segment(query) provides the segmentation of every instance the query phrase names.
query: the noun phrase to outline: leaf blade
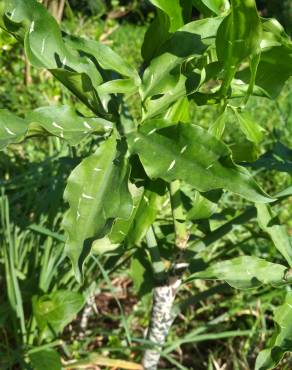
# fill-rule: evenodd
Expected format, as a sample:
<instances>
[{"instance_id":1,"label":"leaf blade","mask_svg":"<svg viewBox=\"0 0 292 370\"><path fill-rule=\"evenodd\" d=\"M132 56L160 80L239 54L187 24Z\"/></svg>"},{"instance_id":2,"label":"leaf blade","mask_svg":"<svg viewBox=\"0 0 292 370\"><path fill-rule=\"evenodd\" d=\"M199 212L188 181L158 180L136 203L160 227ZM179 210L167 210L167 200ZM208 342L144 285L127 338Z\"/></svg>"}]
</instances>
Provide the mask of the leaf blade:
<instances>
[{"instance_id":1,"label":"leaf blade","mask_svg":"<svg viewBox=\"0 0 292 370\"><path fill-rule=\"evenodd\" d=\"M80 282L84 260L90 249L94 239L101 238L105 235L112 221L117 218L126 218L130 217L132 210L132 199L128 187L128 181L129 169L127 161L124 157L123 149L119 147L121 143L117 141L115 134L111 134L113 135L103 142L96 152L82 161L80 165L75 168L69 177L67 186L64 195L64 199L68 202L70 207L68 212L64 219L63 224L68 236L65 249L72 262L76 277Z\"/></svg>"},{"instance_id":2,"label":"leaf blade","mask_svg":"<svg viewBox=\"0 0 292 370\"><path fill-rule=\"evenodd\" d=\"M252 178L247 171L243 168L234 164L231 159L231 155L229 150L225 144L200 127L188 124L180 124L167 127L167 123L161 120L152 120L143 125L137 133L133 133L129 137L131 149L133 152L138 154L146 172L150 178L161 178L167 181L171 181L178 179L185 181L193 186L201 192L222 188L241 195L250 201L269 202L273 199L268 197ZM165 128L161 128L164 123Z\"/></svg>"}]
</instances>

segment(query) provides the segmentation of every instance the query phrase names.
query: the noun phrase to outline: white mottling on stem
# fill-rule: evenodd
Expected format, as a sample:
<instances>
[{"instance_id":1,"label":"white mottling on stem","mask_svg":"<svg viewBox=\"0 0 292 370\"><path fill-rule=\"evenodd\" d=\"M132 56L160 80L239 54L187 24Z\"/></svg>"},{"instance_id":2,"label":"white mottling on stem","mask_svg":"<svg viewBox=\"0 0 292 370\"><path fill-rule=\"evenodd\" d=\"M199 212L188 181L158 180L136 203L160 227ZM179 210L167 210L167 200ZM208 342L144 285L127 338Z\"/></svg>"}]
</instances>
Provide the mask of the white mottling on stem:
<instances>
[{"instance_id":1,"label":"white mottling on stem","mask_svg":"<svg viewBox=\"0 0 292 370\"><path fill-rule=\"evenodd\" d=\"M94 171L99 172L103 169L96 167L95 166Z\"/></svg>"},{"instance_id":2,"label":"white mottling on stem","mask_svg":"<svg viewBox=\"0 0 292 370\"><path fill-rule=\"evenodd\" d=\"M29 33L32 33L34 30L35 23L33 20L32 23L31 22Z\"/></svg>"},{"instance_id":3,"label":"white mottling on stem","mask_svg":"<svg viewBox=\"0 0 292 370\"><path fill-rule=\"evenodd\" d=\"M84 120L83 124L85 127L91 130L93 128L85 121Z\"/></svg>"},{"instance_id":4,"label":"white mottling on stem","mask_svg":"<svg viewBox=\"0 0 292 370\"><path fill-rule=\"evenodd\" d=\"M16 134L7 127L5 125L4 128L9 135L11 135L15 136Z\"/></svg>"},{"instance_id":5,"label":"white mottling on stem","mask_svg":"<svg viewBox=\"0 0 292 370\"><path fill-rule=\"evenodd\" d=\"M186 145L181 149L180 154L182 154L186 151L187 147L187 145Z\"/></svg>"},{"instance_id":6,"label":"white mottling on stem","mask_svg":"<svg viewBox=\"0 0 292 370\"><path fill-rule=\"evenodd\" d=\"M55 122L52 122L52 125L56 128L61 129L59 130L63 130L63 127L62 127Z\"/></svg>"},{"instance_id":7,"label":"white mottling on stem","mask_svg":"<svg viewBox=\"0 0 292 370\"><path fill-rule=\"evenodd\" d=\"M76 219L77 221L80 217L81 216L79 211L77 209L77 214Z\"/></svg>"},{"instance_id":8,"label":"white mottling on stem","mask_svg":"<svg viewBox=\"0 0 292 370\"><path fill-rule=\"evenodd\" d=\"M168 172L173 169L174 165L175 167L176 160L173 160L170 165L168 169L167 168L167 172Z\"/></svg>"},{"instance_id":9,"label":"white mottling on stem","mask_svg":"<svg viewBox=\"0 0 292 370\"><path fill-rule=\"evenodd\" d=\"M92 200L95 198L90 195L88 195L84 193L82 193L82 197L85 199L89 199Z\"/></svg>"},{"instance_id":10,"label":"white mottling on stem","mask_svg":"<svg viewBox=\"0 0 292 370\"><path fill-rule=\"evenodd\" d=\"M155 127L154 129L153 129L149 132L148 132L147 136L151 135L151 134L155 133L156 129Z\"/></svg>"}]
</instances>

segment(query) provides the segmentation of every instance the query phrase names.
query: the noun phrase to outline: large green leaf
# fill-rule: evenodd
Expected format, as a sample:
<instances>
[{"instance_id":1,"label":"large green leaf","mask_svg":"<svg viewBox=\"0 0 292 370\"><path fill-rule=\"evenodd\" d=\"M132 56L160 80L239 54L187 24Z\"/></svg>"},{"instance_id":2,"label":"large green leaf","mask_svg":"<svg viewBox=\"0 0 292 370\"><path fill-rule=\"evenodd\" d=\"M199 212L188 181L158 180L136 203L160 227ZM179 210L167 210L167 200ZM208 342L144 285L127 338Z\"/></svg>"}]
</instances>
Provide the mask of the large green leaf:
<instances>
[{"instance_id":1,"label":"large green leaf","mask_svg":"<svg viewBox=\"0 0 292 370\"><path fill-rule=\"evenodd\" d=\"M262 204L257 204L257 216L259 225L263 230L269 234L275 246L284 257L290 266L292 268L292 242L290 236L289 236L285 226L280 224L278 219L272 210L270 206Z\"/></svg>"},{"instance_id":2,"label":"large green leaf","mask_svg":"<svg viewBox=\"0 0 292 370\"><path fill-rule=\"evenodd\" d=\"M223 18L217 17L215 18L209 18L188 23L177 31L172 36L161 48L159 56L152 60L151 64L145 71L143 77L143 82L141 88L141 94L146 112L153 110L153 105L161 106L161 101L163 101L165 106L163 109L167 108L169 104L183 96L188 90L185 85L186 81L186 77L181 74L181 67L184 62L184 69L186 61L192 59L189 57L200 57L207 49L210 44L214 43L217 30ZM154 99L155 95L165 94L166 96L159 99ZM154 115L152 111L145 116L149 117ZM169 102L164 102L169 99Z\"/></svg>"},{"instance_id":3,"label":"large green leaf","mask_svg":"<svg viewBox=\"0 0 292 370\"><path fill-rule=\"evenodd\" d=\"M64 227L69 236L66 245L66 252L72 261L76 277L79 281L81 280L82 266L85 258L89 253L93 240L103 237L110 227L113 220L117 218L129 218L132 210L132 199L128 187L129 166L124 156L124 143L117 141L115 134L112 134L98 149L95 153L82 161L80 165L75 168L69 177L67 186L64 195L65 200L69 202L70 208L64 219Z\"/></svg>"},{"instance_id":4,"label":"large green leaf","mask_svg":"<svg viewBox=\"0 0 292 370\"><path fill-rule=\"evenodd\" d=\"M214 214L217 209L217 203L211 201L206 197L202 196L198 191L194 191L194 195L191 199L192 203L191 202L192 206L188 211L186 217L189 220L195 221L197 220L208 219Z\"/></svg>"},{"instance_id":5,"label":"large green leaf","mask_svg":"<svg viewBox=\"0 0 292 370\"><path fill-rule=\"evenodd\" d=\"M258 89L257 95L264 96L271 98L276 98L279 94L285 83L292 74L292 44L291 40L282 27L275 19L262 19L263 34L260 45L261 49L261 53L256 75L255 80L255 84ZM246 83L250 80L251 72L249 68L244 68L243 70L237 73L236 77Z\"/></svg>"},{"instance_id":6,"label":"large green leaf","mask_svg":"<svg viewBox=\"0 0 292 370\"><path fill-rule=\"evenodd\" d=\"M29 356L32 365L34 370L61 370L62 368L61 358L59 353L55 350L51 348L46 348L48 349L44 349L32 352Z\"/></svg>"},{"instance_id":7,"label":"large green leaf","mask_svg":"<svg viewBox=\"0 0 292 370\"><path fill-rule=\"evenodd\" d=\"M178 28L182 27L184 23L183 18L182 9L180 4L180 0L150 0L150 2L164 12L169 18L170 26L169 31L171 32L175 32Z\"/></svg>"},{"instance_id":8,"label":"large green leaf","mask_svg":"<svg viewBox=\"0 0 292 370\"><path fill-rule=\"evenodd\" d=\"M263 259L252 256L241 256L233 259L215 263L203 271L197 272L191 275L187 280L187 282L196 279L208 279L223 280L233 287L240 289L245 289L257 287L264 285L280 286L292 282L292 277L287 274L288 270L287 267L279 264L271 263Z\"/></svg>"},{"instance_id":9,"label":"large green leaf","mask_svg":"<svg viewBox=\"0 0 292 370\"><path fill-rule=\"evenodd\" d=\"M292 50L283 46L276 46L269 48L262 51L259 64L257 69L257 73L255 81L256 86L260 87L262 92L262 96L275 99L280 93L285 83L289 78L292 74ZM250 71L246 68L237 74L236 78L237 77L246 83L250 78Z\"/></svg>"},{"instance_id":10,"label":"large green leaf","mask_svg":"<svg viewBox=\"0 0 292 370\"><path fill-rule=\"evenodd\" d=\"M292 292L288 292L286 296L285 302L279 307L275 310L274 315L274 320L277 326L275 335L273 336L272 343L270 347L261 351L258 356L256 361L255 368L257 370L267 370L275 368L285 353L292 350Z\"/></svg>"},{"instance_id":11,"label":"large green leaf","mask_svg":"<svg viewBox=\"0 0 292 370\"><path fill-rule=\"evenodd\" d=\"M50 294L42 295L44 296L35 297L33 301L33 310L38 326L42 332L46 331L55 334L61 333L65 326L69 324L76 316L79 311L81 310L85 303L85 300L82 294L65 290L59 290Z\"/></svg>"},{"instance_id":12,"label":"large green leaf","mask_svg":"<svg viewBox=\"0 0 292 370\"><path fill-rule=\"evenodd\" d=\"M130 217L127 219L117 219L114 223L111 230L104 238L95 240L92 249L94 253L102 254L103 253L115 250L121 243L126 242L127 245L132 246L136 246L140 244L146 233L149 228L154 222L161 205L160 198L156 192L151 187L147 189L134 187L133 191L133 184L130 188L133 201L133 210Z\"/></svg>"},{"instance_id":13,"label":"large green leaf","mask_svg":"<svg viewBox=\"0 0 292 370\"><path fill-rule=\"evenodd\" d=\"M255 0L231 0L231 10L229 15L225 17L218 30L216 41L216 47L218 59L224 63L224 81L222 85L223 93L226 93L235 74L237 67L241 61L248 57L259 53L261 37L261 22L256 7Z\"/></svg>"},{"instance_id":14,"label":"large green leaf","mask_svg":"<svg viewBox=\"0 0 292 370\"><path fill-rule=\"evenodd\" d=\"M77 114L72 107L63 105L64 106L51 106L39 108L26 115L25 119L18 117L7 110L0 110L0 149L4 148L8 145L14 143L18 143L26 137L37 135L51 135L59 137L67 141L71 145L76 145L83 139L89 135L94 133L99 134L103 134L114 126L111 122L101 118L97 118L83 117Z\"/></svg>"},{"instance_id":15,"label":"large green leaf","mask_svg":"<svg viewBox=\"0 0 292 370\"><path fill-rule=\"evenodd\" d=\"M168 123L162 120L152 120L144 124L137 133L130 134L129 138L132 152L138 154L147 174L151 178L161 178L167 181L171 181L178 179L185 181L201 192L208 191L214 189L222 188L233 192L239 194L249 200L257 202L268 202L271 200L256 183L246 169L236 165L232 162L231 153L227 146L202 128L191 124L181 124L168 126Z\"/></svg>"},{"instance_id":16,"label":"large green leaf","mask_svg":"<svg viewBox=\"0 0 292 370\"><path fill-rule=\"evenodd\" d=\"M93 253L101 254L115 250L128 236L129 231L135 219L136 213L140 202L143 197L144 191L145 191L143 187L138 188L134 185L130 183L129 185L129 189L132 196L133 203L133 207L131 215L128 219L116 219L112 226L111 230L104 238L98 239L93 242L92 249Z\"/></svg>"},{"instance_id":17,"label":"large green leaf","mask_svg":"<svg viewBox=\"0 0 292 370\"><path fill-rule=\"evenodd\" d=\"M144 72L142 88L142 92L143 100L150 96L166 92L171 87L173 88L177 82L179 77L179 70L178 66L185 60L192 56L201 56L208 47L215 39L216 33L219 26L222 21L223 17L218 17L214 18L208 18L191 22L181 28L171 36L171 38L161 47L161 55L155 58Z\"/></svg>"},{"instance_id":18,"label":"large green leaf","mask_svg":"<svg viewBox=\"0 0 292 370\"><path fill-rule=\"evenodd\" d=\"M235 114L237 119L237 121L241 130L249 141L258 144L262 141L264 129L247 113L246 112L242 112L242 113L235 110Z\"/></svg>"},{"instance_id":19,"label":"large green leaf","mask_svg":"<svg viewBox=\"0 0 292 370\"><path fill-rule=\"evenodd\" d=\"M99 97L97 94L99 85L114 78L109 71L113 70L118 73L129 78L128 85L132 80L134 86L139 84L139 77L136 71L125 62L107 46L95 41L83 40L75 37L63 36L56 21L43 6L35 0L7 0L7 13L6 18L2 24L8 31L15 35L15 29L19 29L18 35L20 39L24 39L25 50L29 60L34 67L47 69L85 103L89 107L97 113L105 115L108 108L107 105L109 98L106 94L118 92L115 88L111 91L108 86L106 92L103 88ZM74 79L71 78L73 73Z\"/></svg>"}]
</instances>

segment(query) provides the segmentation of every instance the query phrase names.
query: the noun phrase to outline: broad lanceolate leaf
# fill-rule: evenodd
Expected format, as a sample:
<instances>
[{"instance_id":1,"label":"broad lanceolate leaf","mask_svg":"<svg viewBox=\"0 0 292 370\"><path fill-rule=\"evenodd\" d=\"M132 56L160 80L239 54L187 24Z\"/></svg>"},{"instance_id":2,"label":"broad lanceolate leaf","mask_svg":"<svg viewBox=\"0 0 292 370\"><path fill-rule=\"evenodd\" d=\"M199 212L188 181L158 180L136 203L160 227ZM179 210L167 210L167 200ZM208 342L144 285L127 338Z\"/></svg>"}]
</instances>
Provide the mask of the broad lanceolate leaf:
<instances>
[{"instance_id":1,"label":"broad lanceolate leaf","mask_svg":"<svg viewBox=\"0 0 292 370\"><path fill-rule=\"evenodd\" d=\"M216 120L210 127L208 131L219 140L222 136L224 132L226 123L227 115L226 111L224 111Z\"/></svg>"},{"instance_id":2,"label":"broad lanceolate leaf","mask_svg":"<svg viewBox=\"0 0 292 370\"><path fill-rule=\"evenodd\" d=\"M138 188L131 190L133 184L130 188L133 201L133 210L129 219L117 219L114 223L110 232L104 238L94 241L93 246L93 252L100 254L114 250L123 242L130 246L136 246L140 244L150 226L152 225L155 220L161 204L160 199L161 199L156 192L150 189Z\"/></svg>"},{"instance_id":3,"label":"broad lanceolate leaf","mask_svg":"<svg viewBox=\"0 0 292 370\"><path fill-rule=\"evenodd\" d=\"M241 130L249 141L258 144L262 141L264 129L258 124L254 121L252 117L251 117L246 113L237 112L237 110L235 110L235 114L237 119L237 121Z\"/></svg>"},{"instance_id":4,"label":"broad lanceolate leaf","mask_svg":"<svg viewBox=\"0 0 292 370\"><path fill-rule=\"evenodd\" d=\"M72 107L63 105L65 106L51 106L39 108L33 111L26 116L25 119L18 117L7 110L0 110L0 149L5 148L8 144L17 143L21 141L26 137L37 135L51 135L59 137L67 141L71 145L76 145L83 139L89 135L94 133L99 134L103 134L112 128L113 124L111 122L101 118L90 118L79 116Z\"/></svg>"},{"instance_id":5,"label":"broad lanceolate leaf","mask_svg":"<svg viewBox=\"0 0 292 370\"><path fill-rule=\"evenodd\" d=\"M76 292L72 292L64 290L54 291L53 293L38 297L35 297L33 303L33 310L38 326L42 332L46 331L54 335L62 332L65 326L69 324L76 316L79 311L81 310L85 303L85 300L82 294Z\"/></svg>"},{"instance_id":6,"label":"broad lanceolate leaf","mask_svg":"<svg viewBox=\"0 0 292 370\"><path fill-rule=\"evenodd\" d=\"M107 72L113 70L133 81L133 85L139 84L139 77L136 71L129 66L115 53L108 47L97 42L84 40L76 38L63 37L56 21L43 6L35 0L7 0L7 12L2 23L9 33L15 34L16 30L19 38L24 40L25 50L29 60L33 66L40 68L45 68L49 70L90 108L96 112L106 116L108 96L109 89L100 96L97 95L98 86L114 78ZM74 76L73 80L72 72Z\"/></svg>"},{"instance_id":7,"label":"broad lanceolate leaf","mask_svg":"<svg viewBox=\"0 0 292 370\"><path fill-rule=\"evenodd\" d=\"M188 211L186 216L188 220L193 220L191 221L206 219L210 218L215 212L217 209L217 205L216 203L211 201L202 195L197 191L195 191L194 195L192 198L192 208L188 210Z\"/></svg>"},{"instance_id":8,"label":"broad lanceolate leaf","mask_svg":"<svg viewBox=\"0 0 292 370\"><path fill-rule=\"evenodd\" d=\"M108 234L104 237L100 239L95 240L92 246L92 252L97 254L101 254L112 251L118 247L127 237L132 224L135 218L138 207L144 193L144 187L138 188L134 184L130 184L129 189L132 196L133 203L133 207L131 215L128 219L116 219L112 226L112 228Z\"/></svg>"},{"instance_id":9,"label":"broad lanceolate leaf","mask_svg":"<svg viewBox=\"0 0 292 370\"><path fill-rule=\"evenodd\" d=\"M66 245L66 252L72 261L76 276L79 281L81 280L82 265L86 256L89 252L93 241L98 238L102 238L109 229L113 220L117 218L129 218L132 210L132 199L128 187L128 178L129 170L127 162L124 156L124 152L123 143L117 140L114 134L102 144L95 153L82 161L80 165L75 168L69 177L67 186L64 195L65 200L69 202L70 208L64 220L64 227L68 234L68 239Z\"/></svg>"},{"instance_id":10,"label":"broad lanceolate leaf","mask_svg":"<svg viewBox=\"0 0 292 370\"><path fill-rule=\"evenodd\" d=\"M182 27L184 23L183 18L182 9L180 4L180 0L171 0L173 1L165 0L150 0L151 3L160 9L165 13L166 13L169 19L170 26L169 31L171 32L175 32L178 28Z\"/></svg>"},{"instance_id":11,"label":"broad lanceolate leaf","mask_svg":"<svg viewBox=\"0 0 292 370\"><path fill-rule=\"evenodd\" d=\"M196 279L210 279L223 280L233 287L241 289L245 289L257 287L268 284L274 286L278 286L286 284L292 281L292 276L289 276L287 267L279 264L271 263L263 259L251 256L242 256L233 259L216 263L207 268L206 270L192 274L187 280L187 282Z\"/></svg>"},{"instance_id":12,"label":"broad lanceolate leaf","mask_svg":"<svg viewBox=\"0 0 292 370\"><path fill-rule=\"evenodd\" d=\"M263 34L260 46L261 46L261 53L255 81L255 85L260 89L261 94L257 93L257 95L269 97L274 99L278 96L286 81L292 74L292 42L280 24L274 19L262 20ZM236 75L236 78L238 78L245 82L249 82L251 74L249 68L245 68Z\"/></svg>"},{"instance_id":13,"label":"broad lanceolate leaf","mask_svg":"<svg viewBox=\"0 0 292 370\"><path fill-rule=\"evenodd\" d=\"M150 178L161 178L167 181L171 181L178 179L185 181L201 192L208 191L214 189L222 188L238 194L252 201L261 202L269 202L271 199L263 191L252 178L247 170L233 163L231 157L231 152L225 144L200 127L188 124L181 124L169 126L164 120L152 120L143 125L137 133L134 133L129 136L132 151L138 154L146 172Z\"/></svg>"},{"instance_id":14,"label":"broad lanceolate leaf","mask_svg":"<svg viewBox=\"0 0 292 370\"><path fill-rule=\"evenodd\" d=\"M274 320L277 326L275 335L274 335L271 347L260 352L257 358L255 366L255 370L267 370L275 368L285 353L292 350L292 292L288 292L286 296L285 302L279 307L275 310L274 315Z\"/></svg>"},{"instance_id":15,"label":"broad lanceolate leaf","mask_svg":"<svg viewBox=\"0 0 292 370\"><path fill-rule=\"evenodd\" d=\"M215 18L209 18L197 21L191 22L181 28L176 32L172 36L161 48L159 56L152 60L151 64L145 71L143 78L143 83L141 89L141 94L146 112L145 117L153 116L156 112L146 113L150 110L154 110L153 104L161 105L159 101L165 97L154 100L150 98L161 94L165 94L167 98L163 100L166 109L170 104L182 96L186 94L186 77L181 74L181 65L192 57L200 57L207 49L210 44L214 43L217 30L223 18L217 17ZM176 95L174 98L170 96ZM165 102L166 99L170 100Z\"/></svg>"},{"instance_id":16,"label":"broad lanceolate leaf","mask_svg":"<svg viewBox=\"0 0 292 370\"><path fill-rule=\"evenodd\" d=\"M292 242L289 236L285 226L280 224L279 220L268 205L261 204L257 204L257 216L259 225L263 230L269 234L275 246L283 256L292 268Z\"/></svg>"},{"instance_id":17,"label":"broad lanceolate leaf","mask_svg":"<svg viewBox=\"0 0 292 370\"><path fill-rule=\"evenodd\" d=\"M216 47L218 59L224 63L224 81L222 86L222 90L225 95L235 74L238 64L244 59L248 57L259 53L261 37L261 24L256 7L255 0L231 0L231 10L229 15L224 20L219 27L216 39Z\"/></svg>"}]
</instances>

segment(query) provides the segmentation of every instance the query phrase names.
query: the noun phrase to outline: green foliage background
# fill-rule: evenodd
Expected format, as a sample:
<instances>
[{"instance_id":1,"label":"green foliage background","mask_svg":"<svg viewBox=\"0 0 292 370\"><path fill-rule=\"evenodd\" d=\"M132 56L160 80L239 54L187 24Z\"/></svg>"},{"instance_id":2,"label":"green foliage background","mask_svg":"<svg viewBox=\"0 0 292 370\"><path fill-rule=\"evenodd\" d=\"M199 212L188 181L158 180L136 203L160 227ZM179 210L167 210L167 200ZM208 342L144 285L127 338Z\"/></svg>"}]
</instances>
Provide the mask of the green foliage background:
<instances>
[{"instance_id":1,"label":"green foliage background","mask_svg":"<svg viewBox=\"0 0 292 370\"><path fill-rule=\"evenodd\" d=\"M50 295L55 290L67 287L78 294L79 289L71 273L69 264L65 262L49 273L50 269L43 267L50 262L45 257L45 250L49 250L56 259L60 257L62 245L60 224L65 208L62 195L66 177L78 161L77 157L87 154L86 145L78 147L75 152L54 138L39 140L37 146L30 141L5 151L0 158L1 215L2 249L7 241L23 247L23 261L19 264L20 290L23 294L25 320L29 321L33 310L29 303L39 291ZM252 368L256 355L271 335L273 309L283 301L285 291L281 289L259 288L255 293L232 291L225 285L219 287L209 282L197 281L181 294L181 298L190 299L196 295L196 301L185 309L178 318L167 344L164 360L165 368L197 369L215 369L217 364L227 363L228 369L247 369ZM119 270L111 268L115 256L104 258L103 264L108 268L105 274L97 273L97 266L93 265L85 279L86 289L100 295L107 294L112 297L107 308L101 308L102 315L95 315L90 324L90 333L86 339L78 338L78 325L76 321L59 336L68 344L62 347L62 352L77 357L87 353L89 348L114 357L127 359L131 357L138 361L140 357L139 346L144 346L134 339L140 338L147 321L150 298L147 294L139 301L139 283L126 289L126 300L119 298L120 288L109 283L108 276L121 282L131 280L135 270L125 262ZM153 18L152 8L144 2L126 2L78 1L70 0L73 15L66 9L63 27L78 34L98 39L110 30L117 29L107 36L107 40L116 51L128 61L138 66L142 60L139 52L148 22ZM278 102L264 102L256 98L250 99L249 106L252 116L266 131L262 152L275 149L276 154L264 157L255 169L266 190L272 194L289 185L292 166L292 87L290 80L286 85ZM45 73L40 74L31 69L32 84L25 84L23 49L1 30L0 32L0 108L7 108L21 115L34 108L54 102L64 103L70 101L67 91ZM242 252L270 258L281 263L282 259L264 233L251 221L243 227L239 225L226 237L207 251L215 258L222 256L235 257ZM15 328L9 326L9 311L7 307L3 279L3 260L0 261L0 368L10 368L23 354L13 351L18 341ZM243 200L225 195L211 221L211 227L215 228L239 214L244 207ZM259 1L259 6L265 16L274 16L283 23L287 31L291 33L291 1ZM209 108L200 108L193 105L190 118L205 128L216 119L217 111ZM292 235L292 205L290 199L276 207L282 223L287 224ZM121 11L121 7L130 5L134 7L127 16L107 20L106 15L109 10ZM277 369L291 369L291 359L286 357ZM125 345L129 327L134 336L133 347ZM228 130L228 136L232 142L239 135L230 124ZM206 231L206 225L202 219L199 224L199 233ZM274 166L274 171L267 171L267 161ZM124 306L124 310L115 302L120 299ZM96 280L98 286L92 286L90 280ZM194 352L199 363L194 365ZM209 292L200 298L200 292ZM259 331L265 332L259 339ZM39 302L35 302L34 309L38 306ZM165 230L170 226L165 222ZM10 207L10 218L7 211Z\"/></svg>"}]
</instances>

